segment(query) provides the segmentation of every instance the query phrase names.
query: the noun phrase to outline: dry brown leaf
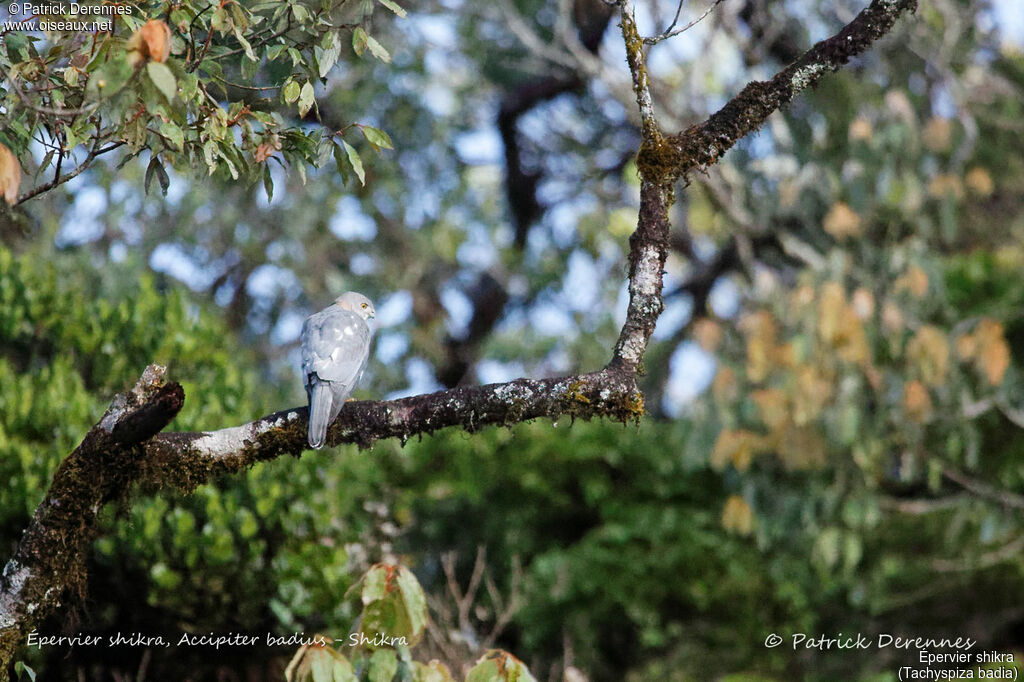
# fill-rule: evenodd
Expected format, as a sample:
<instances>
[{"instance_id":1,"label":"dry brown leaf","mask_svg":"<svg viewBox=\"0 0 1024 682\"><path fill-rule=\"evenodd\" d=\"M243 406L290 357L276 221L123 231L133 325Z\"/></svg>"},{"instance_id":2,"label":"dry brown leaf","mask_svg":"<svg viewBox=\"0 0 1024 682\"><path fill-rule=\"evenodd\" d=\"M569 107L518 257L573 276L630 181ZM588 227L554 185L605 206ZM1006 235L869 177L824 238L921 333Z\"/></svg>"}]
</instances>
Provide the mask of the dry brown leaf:
<instances>
[{"instance_id":1,"label":"dry brown leaf","mask_svg":"<svg viewBox=\"0 0 1024 682\"><path fill-rule=\"evenodd\" d=\"M135 51L141 59L163 63L167 61L170 53L171 37L170 29L164 21L156 19L151 19L133 33L128 46L130 51Z\"/></svg>"}]
</instances>

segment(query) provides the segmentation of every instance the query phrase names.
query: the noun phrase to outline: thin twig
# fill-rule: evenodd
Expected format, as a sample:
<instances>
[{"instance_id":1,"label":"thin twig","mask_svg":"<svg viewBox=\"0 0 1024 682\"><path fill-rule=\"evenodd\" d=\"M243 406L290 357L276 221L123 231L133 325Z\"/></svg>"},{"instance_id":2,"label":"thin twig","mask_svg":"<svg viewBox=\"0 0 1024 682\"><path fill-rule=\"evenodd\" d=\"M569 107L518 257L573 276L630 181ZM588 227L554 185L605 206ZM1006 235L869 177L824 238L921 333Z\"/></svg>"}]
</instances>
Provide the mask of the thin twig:
<instances>
[{"instance_id":1,"label":"thin twig","mask_svg":"<svg viewBox=\"0 0 1024 682\"><path fill-rule=\"evenodd\" d=\"M714 0L711 6L697 18L679 29L673 30L672 28L677 23L683 2L680 2L675 18L670 26L662 33L657 36L643 38L644 45L654 45L665 40L676 36L688 30L706 18L723 0Z\"/></svg>"},{"instance_id":2,"label":"thin twig","mask_svg":"<svg viewBox=\"0 0 1024 682\"><path fill-rule=\"evenodd\" d=\"M64 175L56 177L51 181L43 185L37 187L20 196L14 205L16 206L38 195L55 188L73 179L90 167L93 161L98 157L120 147L126 143L122 141L112 143L106 147L99 148L99 144L106 138L97 137L93 148L89 153L84 161L71 171Z\"/></svg>"},{"instance_id":3,"label":"thin twig","mask_svg":"<svg viewBox=\"0 0 1024 682\"><path fill-rule=\"evenodd\" d=\"M1024 510L1024 496L1008 491L999 489L984 482L973 478L951 468L943 470L943 476L978 497L996 502L1005 507Z\"/></svg>"}]
</instances>

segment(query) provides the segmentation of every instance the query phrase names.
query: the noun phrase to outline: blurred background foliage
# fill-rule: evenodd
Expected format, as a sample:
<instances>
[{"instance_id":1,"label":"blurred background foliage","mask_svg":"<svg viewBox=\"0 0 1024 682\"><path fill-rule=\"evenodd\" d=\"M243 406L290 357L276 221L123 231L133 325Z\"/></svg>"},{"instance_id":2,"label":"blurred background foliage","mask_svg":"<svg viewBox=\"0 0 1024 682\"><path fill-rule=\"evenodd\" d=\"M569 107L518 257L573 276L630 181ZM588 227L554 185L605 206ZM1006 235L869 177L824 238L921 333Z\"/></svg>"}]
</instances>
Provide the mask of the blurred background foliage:
<instances>
[{"instance_id":1,"label":"blurred background foliage","mask_svg":"<svg viewBox=\"0 0 1024 682\"><path fill-rule=\"evenodd\" d=\"M339 640L358 628L350 587L379 561L409 565L425 587L433 621L417 651L456 670L494 644L513 652L542 680L890 680L908 658L902 651L826 652L763 648L767 633L970 635L985 649L1022 650L1024 577L1024 397L1020 350L1024 347L1024 55L1005 3L936 0L923 6L867 55L804 95L677 196L665 309L646 361L647 416L638 427L598 423L538 423L322 453L269 463L185 495L136 496L129 508L109 509L93 553L88 598L49 628L94 632L325 632ZM398 396L468 382L593 370L607 360L626 306L624 257L637 206L635 110L615 21L600 1L505 0L495 4L421 2L404 18L366 3L350 8L337 66L319 78L322 30L311 22L293 39L302 59L286 68L264 55L258 69L225 47L218 100L267 112L271 127L220 140L245 176L238 180L152 138L121 168L117 150L73 180L0 215L0 470L0 545L10 554L57 463L149 362L165 362L187 391L186 406L171 429L216 429L303 402L295 354L300 321L346 288L375 299L382 328L360 397ZM751 79L763 78L850 19L860 4L728 0L693 30L650 50L656 108L670 130L704 119ZM27 661L52 679L105 679L144 667L150 678L279 679L295 647L264 650L122 649L29 652ZM38 169L47 149L2 129L25 170L23 191L49 181ZM344 157L336 168L319 140L341 130L363 154L365 185ZM638 18L649 34L670 22L675 3L640 4ZM390 51L390 63L348 48L356 23ZM355 123L385 130L395 149L377 154L353 137ZM316 107L301 114L286 89L289 79L315 84ZM158 155L167 173L166 196L144 177ZM169 64L189 58L183 42L172 45ZM686 21L702 14L708 3L683 8Z\"/></svg>"}]
</instances>

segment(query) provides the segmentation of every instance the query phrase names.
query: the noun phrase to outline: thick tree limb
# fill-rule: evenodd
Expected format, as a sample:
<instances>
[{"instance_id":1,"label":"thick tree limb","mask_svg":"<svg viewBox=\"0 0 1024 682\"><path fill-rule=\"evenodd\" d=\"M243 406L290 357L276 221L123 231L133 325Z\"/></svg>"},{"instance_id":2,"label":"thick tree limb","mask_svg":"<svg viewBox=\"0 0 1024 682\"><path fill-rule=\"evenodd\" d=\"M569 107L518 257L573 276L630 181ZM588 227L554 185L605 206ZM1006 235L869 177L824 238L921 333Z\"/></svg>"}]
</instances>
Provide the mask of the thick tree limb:
<instances>
[{"instance_id":1,"label":"thick tree limb","mask_svg":"<svg viewBox=\"0 0 1024 682\"><path fill-rule=\"evenodd\" d=\"M164 428L180 410L184 401L184 393L179 384L164 382L164 368L151 364L132 391L117 396L99 423L90 430L81 443L58 467L46 496L38 507L15 552L0 576L0 664L0 680L6 679L6 666L29 633L70 594L84 590L84 554L92 540L99 511L110 500L124 496L135 478L145 452L139 445Z\"/></svg>"},{"instance_id":2,"label":"thick tree limb","mask_svg":"<svg viewBox=\"0 0 1024 682\"><path fill-rule=\"evenodd\" d=\"M746 135L760 127L770 114L789 102L802 91L815 85L824 74L837 70L852 58L864 52L877 40L888 33L901 15L916 10L917 0L875 0L835 35L818 43L768 81L753 81L721 109L703 122L664 139L645 137L646 144L642 149L638 165L650 175L661 174L670 179L685 178L693 170L703 170L717 162L725 152Z\"/></svg>"},{"instance_id":3,"label":"thick tree limb","mask_svg":"<svg viewBox=\"0 0 1024 682\"><path fill-rule=\"evenodd\" d=\"M348 403L328 431L327 442L329 446L353 443L365 448L382 438L407 439L453 426L472 431L488 425L510 425L537 418L556 419L564 415L573 418L610 417L624 421L637 420L643 414L643 399L630 372L611 368L587 374L544 380L518 379L507 383L459 387L434 393L387 401L361 401ZM298 407L273 414L244 425L207 433L161 433L145 444L140 483L157 487L172 484L189 491L216 474L237 472L259 461L272 459L284 454L298 455L307 448L307 407Z\"/></svg>"}]
</instances>

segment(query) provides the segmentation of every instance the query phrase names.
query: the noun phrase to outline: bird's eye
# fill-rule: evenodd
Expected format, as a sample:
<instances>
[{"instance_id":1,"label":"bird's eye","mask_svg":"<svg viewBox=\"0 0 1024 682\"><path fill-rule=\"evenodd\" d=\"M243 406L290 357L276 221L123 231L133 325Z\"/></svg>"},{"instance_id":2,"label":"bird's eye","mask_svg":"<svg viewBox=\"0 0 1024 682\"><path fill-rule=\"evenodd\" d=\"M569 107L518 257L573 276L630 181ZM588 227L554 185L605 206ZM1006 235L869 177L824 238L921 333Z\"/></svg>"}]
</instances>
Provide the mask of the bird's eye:
<instances>
[{"instance_id":1,"label":"bird's eye","mask_svg":"<svg viewBox=\"0 0 1024 682\"><path fill-rule=\"evenodd\" d=\"M365 303L364 303L360 305L362 309L365 309L369 306Z\"/></svg>"}]
</instances>

